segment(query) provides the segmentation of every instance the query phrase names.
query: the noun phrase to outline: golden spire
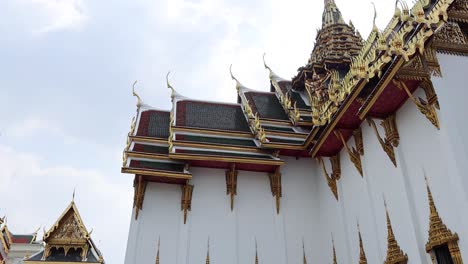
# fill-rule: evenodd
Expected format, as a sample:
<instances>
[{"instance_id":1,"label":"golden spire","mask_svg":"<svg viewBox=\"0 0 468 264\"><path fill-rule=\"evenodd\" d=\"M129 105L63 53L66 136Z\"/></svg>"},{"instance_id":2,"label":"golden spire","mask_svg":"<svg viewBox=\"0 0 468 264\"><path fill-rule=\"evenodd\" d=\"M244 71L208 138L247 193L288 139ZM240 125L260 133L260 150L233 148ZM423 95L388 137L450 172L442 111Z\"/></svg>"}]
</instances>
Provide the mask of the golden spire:
<instances>
[{"instance_id":1,"label":"golden spire","mask_svg":"<svg viewBox=\"0 0 468 264\"><path fill-rule=\"evenodd\" d=\"M359 223L357 224L359 240L360 253L359 260L359 264L367 264L367 260L364 249L363 244L362 237L361 235Z\"/></svg>"},{"instance_id":2,"label":"golden spire","mask_svg":"<svg viewBox=\"0 0 468 264\"><path fill-rule=\"evenodd\" d=\"M429 252L435 248L435 247L440 246L445 244L449 247L450 253L453 259L455 264L462 263L460 254L457 243L458 239L459 239L457 234L450 231L443 222L440 217L434 202L432 194L427 178L425 177L427 191L430 211L429 224L429 236L428 241L426 244L426 251Z\"/></svg>"},{"instance_id":3,"label":"golden spire","mask_svg":"<svg viewBox=\"0 0 468 264\"><path fill-rule=\"evenodd\" d=\"M160 264L160 256L159 258L160 252L160 237L158 238L157 251L156 260L155 264Z\"/></svg>"},{"instance_id":4,"label":"golden spire","mask_svg":"<svg viewBox=\"0 0 468 264\"><path fill-rule=\"evenodd\" d=\"M398 6L399 0L396 0L395 3L395 8L394 17L398 18L399 17L401 16L401 12L402 12L399 8Z\"/></svg>"},{"instance_id":5,"label":"golden spire","mask_svg":"<svg viewBox=\"0 0 468 264\"><path fill-rule=\"evenodd\" d=\"M387 240L387 254L386 259L383 264L406 264L408 260L407 254L406 254L402 251L395 238L395 237L391 223L387 206L385 199L384 198L384 203L386 212L387 226L387 231L388 235Z\"/></svg>"},{"instance_id":6,"label":"golden spire","mask_svg":"<svg viewBox=\"0 0 468 264\"><path fill-rule=\"evenodd\" d=\"M135 87L138 81L136 80L135 80L132 86L132 91L133 97L134 95L137 99L137 105L136 103L137 108L140 108L142 105L143 104L141 98L135 91Z\"/></svg>"},{"instance_id":7,"label":"golden spire","mask_svg":"<svg viewBox=\"0 0 468 264\"><path fill-rule=\"evenodd\" d=\"M210 264L210 258L209 254L210 246L210 240L208 237L207 248L207 253L206 260L206 264Z\"/></svg>"}]
</instances>

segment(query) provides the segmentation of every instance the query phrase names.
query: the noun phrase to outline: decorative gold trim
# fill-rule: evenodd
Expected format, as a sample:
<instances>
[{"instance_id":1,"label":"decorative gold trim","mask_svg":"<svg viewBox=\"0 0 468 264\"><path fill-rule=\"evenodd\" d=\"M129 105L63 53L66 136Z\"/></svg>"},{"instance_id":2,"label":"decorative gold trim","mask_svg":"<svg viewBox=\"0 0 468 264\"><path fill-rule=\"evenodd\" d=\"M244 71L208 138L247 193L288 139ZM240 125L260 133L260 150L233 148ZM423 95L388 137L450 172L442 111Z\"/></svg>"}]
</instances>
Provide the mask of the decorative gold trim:
<instances>
[{"instance_id":1,"label":"decorative gold trim","mask_svg":"<svg viewBox=\"0 0 468 264\"><path fill-rule=\"evenodd\" d=\"M446 227L438 213L427 178L425 178L426 182L426 186L430 211L429 221L428 240L425 247L426 248L426 252L430 253L432 260L434 264L436 263L435 258L435 254L434 249L439 246L443 245L447 245L454 264L463 264L463 262L458 244L459 237L457 233L452 233L452 231Z\"/></svg>"},{"instance_id":2,"label":"decorative gold trim","mask_svg":"<svg viewBox=\"0 0 468 264\"><path fill-rule=\"evenodd\" d=\"M151 143L155 144L168 145L168 140L166 139L161 139L149 137L137 136L130 136L133 142L138 143Z\"/></svg>"},{"instance_id":3,"label":"decorative gold trim","mask_svg":"<svg viewBox=\"0 0 468 264\"><path fill-rule=\"evenodd\" d=\"M182 173L174 172L162 171L158 171L149 169L145 169L137 168L139 169L131 168L122 168L121 172L124 173L130 174L141 175L159 177L170 178L188 180L192 179L192 174L190 173Z\"/></svg>"},{"instance_id":4,"label":"decorative gold trim","mask_svg":"<svg viewBox=\"0 0 468 264\"><path fill-rule=\"evenodd\" d=\"M276 202L276 211L278 215L280 211L280 199L282 196L282 191L281 176L280 167L277 167L274 173L269 173L270 186L272 194L275 198Z\"/></svg>"},{"instance_id":5,"label":"decorative gold trim","mask_svg":"<svg viewBox=\"0 0 468 264\"><path fill-rule=\"evenodd\" d=\"M440 127L436 109L435 109L434 105L429 104L429 103L421 98L419 98L419 101L414 97L407 86L403 81L397 80L393 80L393 83L398 87L406 92L408 96L414 103L422 114L424 114L429 121L438 129L440 129Z\"/></svg>"},{"instance_id":6,"label":"decorative gold trim","mask_svg":"<svg viewBox=\"0 0 468 264\"><path fill-rule=\"evenodd\" d=\"M186 224L187 216L187 212L192 210L191 209L192 195L194 186L189 184L186 184L182 186L181 208L182 211L183 209L184 217L184 224Z\"/></svg>"},{"instance_id":7,"label":"decorative gold trim","mask_svg":"<svg viewBox=\"0 0 468 264\"><path fill-rule=\"evenodd\" d=\"M342 134L339 130L334 130L336 137L340 140L347 151L350 161L352 162L361 176L362 178L363 176L363 172L361 158L359 151L354 147L349 147Z\"/></svg>"},{"instance_id":8,"label":"decorative gold trim","mask_svg":"<svg viewBox=\"0 0 468 264\"><path fill-rule=\"evenodd\" d=\"M202 160L217 161L228 162L232 163L233 162L238 163L253 164L270 165L279 166L284 164L284 161L280 160L272 160L257 158L241 158L227 157L208 155L204 155L181 153L172 153L168 156L173 159L192 160Z\"/></svg>"},{"instance_id":9,"label":"decorative gold trim","mask_svg":"<svg viewBox=\"0 0 468 264\"><path fill-rule=\"evenodd\" d=\"M227 195L230 195L230 205L231 211L233 211L234 205L234 196L237 195L237 180L238 172L235 168L235 164L233 163L228 171L227 170L225 174L226 176L226 183Z\"/></svg>"},{"instance_id":10,"label":"decorative gold trim","mask_svg":"<svg viewBox=\"0 0 468 264\"><path fill-rule=\"evenodd\" d=\"M339 200L338 196L337 183L341 176L341 169L340 164L339 153L338 155L331 157L330 160L332 167L332 172L330 176L327 171L322 157L318 157L319 162L321 163L324 176L327 181L329 187L337 201Z\"/></svg>"},{"instance_id":11,"label":"decorative gold trim","mask_svg":"<svg viewBox=\"0 0 468 264\"><path fill-rule=\"evenodd\" d=\"M373 127L375 133L380 144L382 148L388 156L390 160L391 160L395 167L397 167L397 166L394 149L390 141L386 138L382 139L380 135L376 125L372 118L368 118L367 120L370 126Z\"/></svg>"},{"instance_id":12,"label":"decorative gold trim","mask_svg":"<svg viewBox=\"0 0 468 264\"><path fill-rule=\"evenodd\" d=\"M209 143L195 143L187 141L174 141L173 144L174 147L187 147L191 148L210 149L224 150L233 151L240 151L254 153L265 154L264 150L260 148L251 146L245 146L245 147L230 145L225 145Z\"/></svg>"},{"instance_id":13,"label":"decorative gold trim","mask_svg":"<svg viewBox=\"0 0 468 264\"><path fill-rule=\"evenodd\" d=\"M239 138L243 138L254 139L254 137L250 132L246 132L236 131L235 132L219 130L211 129L194 128L186 127L171 126L173 132L178 133L197 133L207 136L205 135L225 136Z\"/></svg>"},{"instance_id":14,"label":"decorative gold trim","mask_svg":"<svg viewBox=\"0 0 468 264\"><path fill-rule=\"evenodd\" d=\"M435 91L433 84L431 80L426 80L420 83L420 87L425 91L426 97L430 105L434 105L439 111L440 109L440 105L438 100L438 96Z\"/></svg>"},{"instance_id":15,"label":"decorative gold trim","mask_svg":"<svg viewBox=\"0 0 468 264\"><path fill-rule=\"evenodd\" d=\"M157 154L145 152L138 152L130 151L126 151L127 157L136 158L152 159L157 160L164 160L166 161L171 160L168 156L168 155L161 154Z\"/></svg>"},{"instance_id":16,"label":"decorative gold trim","mask_svg":"<svg viewBox=\"0 0 468 264\"><path fill-rule=\"evenodd\" d=\"M445 23L443 27L435 33L433 43L434 47L440 52L456 55L460 55L464 56L468 55L468 40L461 29L458 23L453 21L448 21L450 22Z\"/></svg>"},{"instance_id":17,"label":"decorative gold trim","mask_svg":"<svg viewBox=\"0 0 468 264\"><path fill-rule=\"evenodd\" d=\"M143 180L143 176L139 175L138 175L135 180L134 185L134 202L133 206L135 209L135 220L138 220L139 213L143 208L144 197L147 185L147 182Z\"/></svg>"},{"instance_id":18,"label":"decorative gold trim","mask_svg":"<svg viewBox=\"0 0 468 264\"><path fill-rule=\"evenodd\" d=\"M407 254L402 251L395 238L395 237L391 223L387 206L386 202L384 201L385 208L386 212L387 228L387 253L386 258L384 262L384 264L405 264L408 262L408 258Z\"/></svg>"}]
</instances>

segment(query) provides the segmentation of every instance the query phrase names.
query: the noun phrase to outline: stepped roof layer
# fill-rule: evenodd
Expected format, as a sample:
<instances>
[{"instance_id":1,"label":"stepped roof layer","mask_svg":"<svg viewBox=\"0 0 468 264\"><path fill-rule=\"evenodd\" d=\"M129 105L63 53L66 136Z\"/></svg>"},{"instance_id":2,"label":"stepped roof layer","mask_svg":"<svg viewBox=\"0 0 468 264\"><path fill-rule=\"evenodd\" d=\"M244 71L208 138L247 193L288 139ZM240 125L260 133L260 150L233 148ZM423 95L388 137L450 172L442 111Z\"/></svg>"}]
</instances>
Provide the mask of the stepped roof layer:
<instances>
[{"instance_id":1,"label":"stepped roof layer","mask_svg":"<svg viewBox=\"0 0 468 264\"><path fill-rule=\"evenodd\" d=\"M190 167L195 166L218 168L229 168L234 164L237 169L272 172L284 163L279 156L335 156L366 118L385 118L395 113L418 87L427 86L431 75L437 72L437 62L434 55L435 49L444 49L454 53L453 46L439 44L439 35L458 30L466 32L465 23L458 27L450 21L468 21L468 14L449 7L460 5L460 0L418 0L410 10L406 5L396 5L394 16L382 32L375 26L365 42L351 23L346 24L334 0L326 0L322 21L322 26L317 35L317 40L307 64L299 69L297 76L290 80L279 77L263 60L270 80L269 92L251 89L245 86L231 73L238 95L238 104L233 104L195 100L182 97L168 82L168 88L172 90L172 109L168 111L158 110L142 103L138 94L137 114L132 124L124 154L122 171L143 176L148 180L178 183L185 183L191 178ZM437 101L433 95L431 102Z\"/></svg>"}]
</instances>

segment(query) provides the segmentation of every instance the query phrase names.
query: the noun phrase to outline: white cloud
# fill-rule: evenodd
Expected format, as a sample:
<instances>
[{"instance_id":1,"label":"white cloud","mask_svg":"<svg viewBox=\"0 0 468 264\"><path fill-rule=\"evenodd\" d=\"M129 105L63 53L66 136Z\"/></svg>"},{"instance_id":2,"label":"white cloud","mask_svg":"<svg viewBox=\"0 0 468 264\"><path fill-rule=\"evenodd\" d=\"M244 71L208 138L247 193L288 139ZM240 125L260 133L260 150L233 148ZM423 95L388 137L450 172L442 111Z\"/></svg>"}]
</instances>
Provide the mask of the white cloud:
<instances>
[{"instance_id":1,"label":"white cloud","mask_svg":"<svg viewBox=\"0 0 468 264\"><path fill-rule=\"evenodd\" d=\"M23 22L19 23L28 31L36 35L40 35L46 33L61 30L74 29L72 30L80 29L84 26L88 19L86 12L86 8L84 0L17 0L11 3L15 12L15 18Z\"/></svg>"},{"instance_id":2,"label":"white cloud","mask_svg":"<svg viewBox=\"0 0 468 264\"><path fill-rule=\"evenodd\" d=\"M62 129L58 125L53 123L49 120L39 117L33 116L12 124L12 125L7 128L6 133L7 136L18 138L24 138L36 135L39 133L43 133L62 134Z\"/></svg>"}]
</instances>

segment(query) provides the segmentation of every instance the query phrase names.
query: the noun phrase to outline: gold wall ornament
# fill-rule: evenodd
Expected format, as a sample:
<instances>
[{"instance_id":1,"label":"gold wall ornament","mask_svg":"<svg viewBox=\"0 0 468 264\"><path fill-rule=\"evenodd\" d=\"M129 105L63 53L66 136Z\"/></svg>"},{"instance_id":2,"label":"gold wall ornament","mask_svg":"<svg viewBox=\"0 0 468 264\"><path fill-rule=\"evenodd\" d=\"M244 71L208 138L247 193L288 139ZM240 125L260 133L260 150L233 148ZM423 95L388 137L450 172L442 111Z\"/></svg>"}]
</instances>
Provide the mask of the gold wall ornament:
<instances>
[{"instance_id":1,"label":"gold wall ornament","mask_svg":"<svg viewBox=\"0 0 468 264\"><path fill-rule=\"evenodd\" d=\"M191 207L193 188L195 186L188 184L186 184L181 187L182 189L181 206L181 210L183 210L184 216L184 224L186 224L187 216L188 211L191 211Z\"/></svg>"},{"instance_id":2,"label":"gold wall ornament","mask_svg":"<svg viewBox=\"0 0 468 264\"><path fill-rule=\"evenodd\" d=\"M209 255L210 249L210 238L208 238L207 247L207 249L206 262L204 263L209 264L210 264L210 253Z\"/></svg>"},{"instance_id":3,"label":"gold wall ornament","mask_svg":"<svg viewBox=\"0 0 468 264\"><path fill-rule=\"evenodd\" d=\"M408 258L407 254L402 251L395 238L395 237L392 226L386 202L384 201L385 208L386 212L387 228L387 253L386 258L384 262L384 264L405 264L408 262Z\"/></svg>"},{"instance_id":4,"label":"gold wall ornament","mask_svg":"<svg viewBox=\"0 0 468 264\"><path fill-rule=\"evenodd\" d=\"M359 258L359 264L367 264L367 260L363 244L360 228L359 223L357 225L358 230L359 244L360 253Z\"/></svg>"},{"instance_id":5,"label":"gold wall ornament","mask_svg":"<svg viewBox=\"0 0 468 264\"><path fill-rule=\"evenodd\" d=\"M420 86L424 91L426 95L427 100L429 104L435 106L436 109L440 110L440 105L438 100L438 96L435 91L433 84L431 80L426 80L422 82L421 81Z\"/></svg>"},{"instance_id":6,"label":"gold wall ornament","mask_svg":"<svg viewBox=\"0 0 468 264\"><path fill-rule=\"evenodd\" d=\"M257 245L257 241L255 238L255 264L259 264L258 249Z\"/></svg>"},{"instance_id":7,"label":"gold wall ornament","mask_svg":"<svg viewBox=\"0 0 468 264\"><path fill-rule=\"evenodd\" d=\"M226 185L227 193L230 197L230 205L231 211L233 211L234 205L234 196L237 195L237 180L238 172L235 167L235 164L231 164L231 166L229 170L225 172L226 178Z\"/></svg>"},{"instance_id":8,"label":"gold wall ornament","mask_svg":"<svg viewBox=\"0 0 468 264\"><path fill-rule=\"evenodd\" d=\"M276 211L278 215L280 211L280 199L282 196L282 191L281 176L280 167L276 167L275 172L269 174L270 186L272 194L275 198L276 204Z\"/></svg>"},{"instance_id":9,"label":"gold wall ornament","mask_svg":"<svg viewBox=\"0 0 468 264\"><path fill-rule=\"evenodd\" d=\"M362 167L361 156L357 148L353 147L350 148L347 144L347 143L342 134L339 130L337 130L333 132L335 132L335 136L341 141L345 149L346 149L351 162L352 162L361 176L362 178L363 176L363 172Z\"/></svg>"},{"instance_id":10,"label":"gold wall ornament","mask_svg":"<svg viewBox=\"0 0 468 264\"><path fill-rule=\"evenodd\" d=\"M303 264L307 264L307 260L305 252L305 245L303 240Z\"/></svg>"},{"instance_id":11,"label":"gold wall ornament","mask_svg":"<svg viewBox=\"0 0 468 264\"><path fill-rule=\"evenodd\" d=\"M438 213L427 178L425 178L430 212L429 220L428 241L425 246L426 252L430 254L433 262L435 264L435 253L434 251L437 247L445 245L448 247L450 254L454 264L463 264L463 263L458 243L459 238L457 233L452 233L451 230L446 227Z\"/></svg>"},{"instance_id":12,"label":"gold wall ornament","mask_svg":"<svg viewBox=\"0 0 468 264\"><path fill-rule=\"evenodd\" d=\"M318 157L318 159L322 166L323 173L329 187L337 201L339 200L337 186L337 182L341 176L341 171L339 158L339 154L335 156L330 158L330 159L332 166L332 172L330 176L327 171L322 157Z\"/></svg>"},{"instance_id":13,"label":"gold wall ornament","mask_svg":"<svg viewBox=\"0 0 468 264\"><path fill-rule=\"evenodd\" d=\"M442 74L439 62L437 57L436 50L433 44L429 44L426 48L424 53L424 57L428 71L429 71L429 75L437 77L442 77Z\"/></svg>"},{"instance_id":14,"label":"gold wall ornament","mask_svg":"<svg viewBox=\"0 0 468 264\"><path fill-rule=\"evenodd\" d=\"M359 128L353 131L353 135L357 151L358 151L360 155L364 155L364 145L363 141L362 130L360 126Z\"/></svg>"},{"instance_id":15,"label":"gold wall ornament","mask_svg":"<svg viewBox=\"0 0 468 264\"><path fill-rule=\"evenodd\" d=\"M396 116L397 115L393 114L384 119L381 123L383 127L385 132L385 136L386 140L390 142L393 147L398 147L400 138L399 133L396 122Z\"/></svg>"},{"instance_id":16,"label":"gold wall ornament","mask_svg":"<svg viewBox=\"0 0 468 264\"><path fill-rule=\"evenodd\" d=\"M438 129L440 129L440 127L437 112L434 105L429 104L428 102L421 98L417 98L419 99L419 101L414 97L407 86L403 81L397 80L394 79L393 82L395 85L406 92L408 96L411 100L417 107L421 113L425 115L428 120Z\"/></svg>"},{"instance_id":17,"label":"gold wall ornament","mask_svg":"<svg viewBox=\"0 0 468 264\"><path fill-rule=\"evenodd\" d=\"M143 180L143 176L139 175L135 177L134 186L134 203L133 207L135 208L135 220L137 220L139 215L139 211L143 209L143 204L145 192L146 190L147 182Z\"/></svg>"},{"instance_id":18,"label":"gold wall ornament","mask_svg":"<svg viewBox=\"0 0 468 264\"><path fill-rule=\"evenodd\" d=\"M157 251L156 259L155 264L160 264L160 238L158 238Z\"/></svg>"},{"instance_id":19,"label":"gold wall ornament","mask_svg":"<svg viewBox=\"0 0 468 264\"><path fill-rule=\"evenodd\" d=\"M332 240L333 256L333 264L337 264L337 259L335 247L333 236L332 235Z\"/></svg>"},{"instance_id":20,"label":"gold wall ornament","mask_svg":"<svg viewBox=\"0 0 468 264\"><path fill-rule=\"evenodd\" d=\"M374 128L373 129L382 148L385 152L394 165L396 168L397 166L396 159L394 149L390 141L386 138L382 139L375 123L373 119L371 118L367 118L367 120L370 126Z\"/></svg>"},{"instance_id":21,"label":"gold wall ornament","mask_svg":"<svg viewBox=\"0 0 468 264\"><path fill-rule=\"evenodd\" d=\"M457 22L450 21L446 23L441 29L436 32L434 37L433 44L438 51L450 54L461 55L468 55L468 39L465 35Z\"/></svg>"}]
</instances>

